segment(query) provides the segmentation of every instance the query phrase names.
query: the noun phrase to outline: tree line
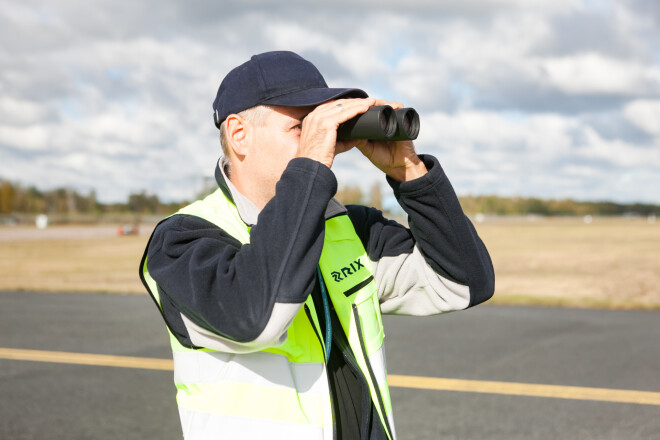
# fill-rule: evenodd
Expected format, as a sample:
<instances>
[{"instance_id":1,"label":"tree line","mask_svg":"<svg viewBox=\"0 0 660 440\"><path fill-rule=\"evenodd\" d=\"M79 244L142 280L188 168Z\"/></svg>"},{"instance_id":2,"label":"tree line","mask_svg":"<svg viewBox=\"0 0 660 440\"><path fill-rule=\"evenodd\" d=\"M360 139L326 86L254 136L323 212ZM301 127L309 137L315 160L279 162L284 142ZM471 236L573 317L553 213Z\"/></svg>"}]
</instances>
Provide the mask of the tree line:
<instances>
[{"instance_id":1,"label":"tree line","mask_svg":"<svg viewBox=\"0 0 660 440\"><path fill-rule=\"evenodd\" d=\"M23 214L55 214L59 215L88 214L99 216L116 213L140 215L169 215L190 202L186 201L164 203L156 195L143 192L130 194L125 203L102 203L97 200L96 193L92 190L85 194L70 188L60 188L42 191L33 186L25 186L0 179L0 215ZM460 202L467 215L481 214L508 216L533 215L546 216L582 216L586 215L603 216L636 215L646 216L660 214L660 205L636 203L625 204L608 201L577 201L569 199L559 200L551 200L536 198L490 196L467 196L459 197ZM365 192L358 186L341 186L336 196L343 204L365 204L382 210L383 196L380 185L374 184Z\"/></svg>"},{"instance_id":2,"label":"tree line","mask_svg":"<svg viewBox=\"0 0 660 440\"><path fill-rule=\"evenodd\" d=\"M561 200L517 197L503 197L491 195L487 196L470 196L458 197L464 210L469 214L488 214L504 216L536 215L543 216L583 216L587 215L598 216L611 216L634 215L646 216L660 214L660 205L636 203L618 203L610 201L579 201L568 199Z\"/></svg>"},{"instance_id":3,"label":"tree line","mask_svg":"<svg viewBox=\"0 0 660 440\"><path fill-rule=\"evenodd\" d=\"M25 214L69 215L80 214L98 216L109 214L161 215L168 215L186 205L185 201L181 202L165 203L160 201L157 195L147 193L146 191L130 194L126 202L122 203L102 203L97 200L96 192L92 190L85 194L70 188L60 188L42 191L33 186L24 186L0 179L0 215Z\"/></svg>"}]
</instances>

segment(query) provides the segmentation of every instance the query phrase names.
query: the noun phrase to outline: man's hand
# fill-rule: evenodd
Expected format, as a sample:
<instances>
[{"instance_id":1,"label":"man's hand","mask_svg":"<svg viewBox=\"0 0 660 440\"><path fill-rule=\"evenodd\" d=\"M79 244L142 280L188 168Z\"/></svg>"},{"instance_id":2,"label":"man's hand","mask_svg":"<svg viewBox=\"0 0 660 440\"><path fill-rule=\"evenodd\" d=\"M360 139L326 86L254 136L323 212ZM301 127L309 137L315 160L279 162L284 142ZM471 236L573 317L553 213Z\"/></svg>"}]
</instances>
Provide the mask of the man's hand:
<instances>
[{"instance_id":1,"label":"man's hand","mask_svg":"<svg viewBox=\"0 0 660 440\"><path fill-rule=\"evenodd\" d=\"M346 141L337 141L337 130L340 124L349 120L356 116L365 112L372 106L381 105L389 105L395 109L403 108L402 103L368 98L356 98L335 100L319 105L304 118L302 128L299 145L296 157L308 157L331 167L336 155L349 150L355 146L377 167L392 178L398 181L406 181L420 177L427 173L426 167L416 154L412 141L373 142L368 140Z\"/></svg>"},{"instance_id":2,"label":"man's hand","mask_svg":"<svg viewBox=\"0 0 660 440\"><path fill-rule=\"evenodd\" d=\"M400 182L412 180L422 176L428 172L424 164L417 155L412 141L393 141L377 142L365 140L358 140L355 146L377 167L390 177ZM372 105L388 105L396 109L403 108L403 104L396 102L390 102L382 100L378 100Z\"/></svg>"},{"instance_id":3,"label":"man's hand","mask_svg":"<svg viewBox=\"0 0 660 440\"><path fill-rule=\"evenodd\" d=\"M337 130L340 124L347 121L356 116L367 111L371 106L375 105L376 100L372 98L357 99L341 99L332 101L319 105L304 118L300 137L300 141L296 157L307 157L318 161L331 168L335 156L352 148L356 144L352 142L337 142Z\"/></svg>"}]
</instances>

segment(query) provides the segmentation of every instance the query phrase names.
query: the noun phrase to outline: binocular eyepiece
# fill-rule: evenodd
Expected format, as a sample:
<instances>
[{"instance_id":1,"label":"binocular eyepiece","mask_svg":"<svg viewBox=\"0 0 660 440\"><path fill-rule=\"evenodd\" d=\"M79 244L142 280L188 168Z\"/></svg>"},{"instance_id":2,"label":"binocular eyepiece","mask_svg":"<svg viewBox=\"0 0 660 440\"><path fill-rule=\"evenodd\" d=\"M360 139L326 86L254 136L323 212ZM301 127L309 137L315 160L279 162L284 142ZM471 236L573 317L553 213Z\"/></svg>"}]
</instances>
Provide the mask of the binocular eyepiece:
<instances>
[{"instance_id":1,"label":"binocular eyepiece","mask_svg":"<svg viewBox=\"0 0 660 440\"><path fill-rule=\"evenodd\" d=\"M395 110L390 106L384 105L371 107L368 111L340 124L337 133L337 139L341 141L350 140L366 139L374 141L392 141L413 140L417 138L420 126L419 117L418 113L412 108L404 108Z\"/></svg>"}]
</instances>

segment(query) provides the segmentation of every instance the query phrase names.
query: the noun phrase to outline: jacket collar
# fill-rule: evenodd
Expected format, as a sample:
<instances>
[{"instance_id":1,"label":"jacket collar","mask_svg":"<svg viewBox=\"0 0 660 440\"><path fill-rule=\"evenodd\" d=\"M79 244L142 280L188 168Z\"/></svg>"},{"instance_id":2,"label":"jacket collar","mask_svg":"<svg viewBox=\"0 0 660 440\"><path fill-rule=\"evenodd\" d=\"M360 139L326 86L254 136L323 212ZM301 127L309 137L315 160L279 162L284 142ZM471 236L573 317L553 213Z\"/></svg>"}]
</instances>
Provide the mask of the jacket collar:
<instances>
[{"instance_id":1,"label":"jacket collar","mask_svg":"<svg viewBox=\"0 0 660 440\"><path fill-rule=\"evenodd\" d=\"M256 225L260 211L248 198L241 194L228 178L221 158L216 164L215 175L216 180L219 187L227 198L235 205L242 220L248 225L252 226ZM325 214L325 220L340 215L345 214L347 211L344 205L334 198L329 201Z\"/></svg>"},{"instance_id":2,"label":"jacket collar","mask_svg":"<svg viewBox=\"0 0 660 440\"><path fill-rule=\"evenodd\" d=\"M226 175L221 158L216 165L215 175L218 185L228 199L235 205L242 220L249 226L253 226L257 223L257 219L260 211L248 198L241 194Z\"/></svg>"}]
</instances>

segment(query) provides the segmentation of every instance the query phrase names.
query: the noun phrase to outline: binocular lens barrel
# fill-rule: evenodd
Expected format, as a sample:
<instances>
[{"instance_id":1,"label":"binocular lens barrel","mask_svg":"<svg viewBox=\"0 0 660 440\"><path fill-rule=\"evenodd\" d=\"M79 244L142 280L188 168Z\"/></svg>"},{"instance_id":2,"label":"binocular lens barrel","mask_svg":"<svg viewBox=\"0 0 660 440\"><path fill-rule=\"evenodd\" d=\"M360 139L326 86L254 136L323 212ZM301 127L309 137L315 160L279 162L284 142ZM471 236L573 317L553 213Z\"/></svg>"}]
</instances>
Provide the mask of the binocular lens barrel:
<instances>
[{"instance_id":1,"label":"binocular lens barrel","mask_svg":"<svg viewBox=\"0 0 660 440\"><path fill-rule=\"evenodd\" d=\"M410 140L416 139L419 131L419 117L416 111L411 108L400 109L395 111L391 106L384 105L371 107L368 111L353 118L341 124L338 129L337 136L337 140L351 140L366 139L377 141Z\"/></svg>"},{"instance_id":2,"label":"binocular lens barrel","mask_svg":"<svg viewBox=\"0 0 660 440\"><path fill-rule=\"evenodd\" d=\"M419 117L418 113L412 108L404 108L396 110L397 126L397 132L391 140L395 141L404 140L413 140L417 138L420 126Z\"/></svg>"},{"instance_id":3,"label":"binocular lens barrel","mask_svg":"<svg viewBox=\"0 0 660 440\"><path fill-rule=\"evenodd\" d=\"M393 108L389 106L373 106L366 112L355 117L341 124L338 129L337 136L338 140L356 140L361 139L382 140L386 140L392 137L396 133L397 127L396 116Z\"/></svg>"}]
</instances>

